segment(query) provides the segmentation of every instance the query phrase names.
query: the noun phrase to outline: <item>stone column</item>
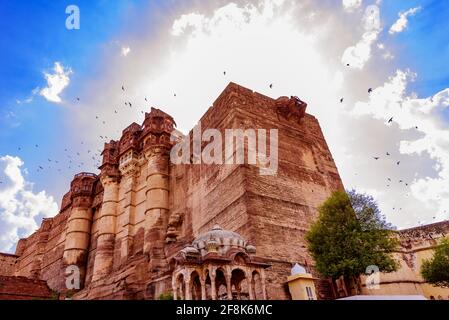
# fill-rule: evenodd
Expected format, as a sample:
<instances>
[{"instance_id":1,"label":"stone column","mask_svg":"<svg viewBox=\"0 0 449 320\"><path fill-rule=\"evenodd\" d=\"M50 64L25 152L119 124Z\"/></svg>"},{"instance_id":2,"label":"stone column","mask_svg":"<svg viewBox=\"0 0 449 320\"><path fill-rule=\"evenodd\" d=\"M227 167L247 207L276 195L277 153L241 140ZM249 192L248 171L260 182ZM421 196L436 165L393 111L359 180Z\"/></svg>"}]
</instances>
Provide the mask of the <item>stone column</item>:
<instances>
[{"instance_id":1,"label":"stone column","mask_svg":"<svg viewBox=\"0 0 449 320\"><path fill-rule=\"evenodd\" d=\"M225 276L226 280L227 296L228 300L232 300L233 299L232 294L232 281L231 283L232 277L232 273L230 269L228 268L226 268L226 272Z\"/></svg>"},{"instance_id":2,"label":"stone column","mask_svg":"<svg viewBox=\"0 0 449 320\"><path fill-rule=\"evenodd\" d=\"M206 290L206 286L205 279L201 279L200 277L201 289L201 300L207 300Z\"/></svg>"},{"instance_id":3,"label":"stone column","mask_svg":"<svg viewBox=\"0 0 449 320\"><path fill-rule=\"evenodd\" d=\"M263 300L267 300L266 288L265 284L266 276L265 278L265 273L264 269L261 269L261 275L260 273L261 278L262 292L263 296Z\"/></svg>"},{"instance_id":4,"label":"stone column","mask_svg":"<svg viewBox=\"0 0 449 320\"><path fill-rule=\"evenodd\" d=\"M172 278L172 283L173 297L174 301L176 301L178 297L177 294L177 284L176 280L175 273L173 273Z\"/></svg>"},{"instance_id":5,"label":"stone column","mask_svg":"<svg viewBox=\"0 0 449 320\"><path fill-rule=\"evenodd\" d=\"M118 224L117 236L120 236L120 265L124 265L127 261L129 256L132 254L131 250L133 246L133 236L135 220L135 211L136 183L140 168L137 159L132 159L126 165L119 168L122 175L121 180L121 188L123 188L124 199L123 202L123 211L118 219Z\"/></svg>"},{"instance_id":6,"label":"stone column","mask_svg":"<svg viewBox=\"0 0 449 320\"><path fill-rule=\"evenodd\" d=\"M83 288L86 274L86 266L90 241L92 219L91 198L83 195L74 197L71 211L67 223L67 228L63 258L63 263L65 267L72 266L78 267L80 278L80 288Z\"/></svg>"},{"instance_id":7,"label":"stone column","mask_svg":"<svg viewBox=\"0 0 449 320\"><path fill-rule=\"evenodd\" d=\"M190 276L186 277L184 281L185 281L185 300L192 300L191 281Z\"/></svg>"},{"instance_id":8,"label":"stone column","mask_svg":"<svg viewBox=\"0 0 449 320\"><path fill-rule=\"evenodd\" d=\"M145 155L147 161L147 172L146 181L147 185L146 196L145 226L144 249L144 253L149 255L150 259L150 271L156 271L161 269L166 265L164 249L164 227L167 223L169 211L169 152L167 148L162 146L154 146L145 151Z\"/></svg>"},{"instance_id":9,"label":"stone column","mask_svg":"<svg viewBox=\"0 0 449 320\"><path fill-rule=\"evenodd\" d=\"M250 275L249 280L247 277L248 287L249 299L252 300L254 300L254 295L253 288L255 287L253 277L251 272Z\"/></svg>"},{"instance_id":10,"label":"stone column","mask_svg":"<svg viewBox=\"0 0 449 320\"><path fill-rule=\"evenodd\" d=\"M94 264L92 281L96 281L105 277L111 273L113 265L115 237L116 233L116 220L118 200L119 186L118 177L106 176L101 176L101 182L104 189L102 205L98 215L98 228L97 247Z\"/></svg>"},{"instance_id":11,"label":"stone column","mask_svg":"<svg viewBox=\"0 0 449 320\"><path fill-rule=\"evenodd\" d=\"M211 268L210 270L209 268L209 275L211 282L211 296L212 300L217 300L217 296L216 279L216 270L215 268Z\"/></svg>"}]
</instances>

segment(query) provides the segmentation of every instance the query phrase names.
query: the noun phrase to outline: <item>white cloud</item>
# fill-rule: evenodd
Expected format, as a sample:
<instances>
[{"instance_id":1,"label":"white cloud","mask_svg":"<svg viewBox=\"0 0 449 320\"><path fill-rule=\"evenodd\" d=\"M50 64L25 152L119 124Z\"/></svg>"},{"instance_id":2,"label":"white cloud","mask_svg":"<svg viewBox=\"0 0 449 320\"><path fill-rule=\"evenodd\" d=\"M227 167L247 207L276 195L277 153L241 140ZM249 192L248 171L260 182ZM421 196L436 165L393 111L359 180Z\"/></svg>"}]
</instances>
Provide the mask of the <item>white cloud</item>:
<instances>
[{"instance_id":1,"label":"white cloud","mask_svg":"<svg viewBox=\"0 0 449 320\"><path fill-rule=\"evenodd\" d=\"M408 10L404 12L399 13L399 17L397 21L392 25L389 31L390 34L400 33L406 29L408 24L408 18L415 15L415 14L421 10L421 7L416 7Z\"/></svg>"},{"instance_id":2,"label":"white cloud","mask_svg":"<svg viewBox=\"0 0 449 320\"><path fill-rule=\"evenodd\" d=\"M131 50L129 46L124 46L122 47L121 48L121 55L125 57L129 54Z\"/></svg>"},{"instance_id":3,"label":"white cloud","mask_svg":"<svg viewBox=\"0 0 449 320\"><path fill-rule=\"evenodd\" d=\"M356 9L360 8L362 4L362 0L342 0L342 4L345 10L349 12L353 12Z\"/></svg>"},{"instance_id":4,"label":"white cloud","mask_svg":"<svg viewBox=\"0 0 449 320\"><path fill-rule=\"evenodd\" d=\"M32 184L26 181L21 170L23 163L20 158L7 155L0 158L0 195L0 252L9 252L13 249L19 238L28 236L37 229L40 218L54 216L58 211L58 207L51 196L48 196L45 191L34 193Z\"/></svg>"},{"instance_id":5,"label":"white cloud","mask_svg":"<svg viewBox=\"0 0 449 320\"><path fill-rule=\"evenodd\" d=\"M386 51L382 56L383 59L388 60L392 60L396 57L389 51Z\"/></svg>"},{"instance_id":6,"label":"white cloud","mask_svg":"<svg viewBox=\"0 0 449 320\"><path fill-rule=\"evenodd\" d=\"M398 146L398 151L410 164L402 162L402 165L414 167L413 161L419 162L424 155L433 161L427 162L427 168L416 168L416 171L406 172L399 168L395 168L399 174L396 180L401 179L406 175L413 179L408 181L410 186L409 197L414 197L416 201L406 200L411 203L421 202L421 206L428 209L422 212L412 212L415 218L428 223L433 221L433 216L438 220L447 219L449 215L449 158L449 124L443 121L445 112L449 111L449 88L441 91L431 97L419 98L414 94L408 95L406 90L409 82L414 80L417 75L409 71L398 70L395 75L391 77L381 86L375 89L367 102L357 102L352 112L356 116L368 115L385 123L393 116L393 125L391 129L397 133L389 135L391 142ZM383 199L383 203L392 203L387 198L392 196L387 194ZM398 198L397 193L393 196Z\"/></svg>"},{"instance_id":7,"label":"white cloud","mask_svg":"<svg viewBox=\"0 0 449 320\"><path fill-rule=\"evenodd\" d=\"M380 19L380 11L378 7L374 5L367 7L367 8L363 17L364 32L362 37L356 45L347 48L344 52L342 58L342 63L346 65L349 64L349 66L353 68L362 69L371 57L371 48L377 39L379 34L381 30Z\"/></svg>"},{"instance_id":8,"label":"white cloud","mask_svg":"<svg viewBox=\"0 0 449 320\"><path fill-rule=\"evenodd\" d=\"M51 102L58 103L62 102L60 95L65 88L69 85L70 81L70 75L74 72L69 68L65 68L60 62L55 62L53 69L54 73L49 73L45 72L44 74L47 82L47 87L42 89L39 94L46 99Z\"/></svg>"}]
</instances>

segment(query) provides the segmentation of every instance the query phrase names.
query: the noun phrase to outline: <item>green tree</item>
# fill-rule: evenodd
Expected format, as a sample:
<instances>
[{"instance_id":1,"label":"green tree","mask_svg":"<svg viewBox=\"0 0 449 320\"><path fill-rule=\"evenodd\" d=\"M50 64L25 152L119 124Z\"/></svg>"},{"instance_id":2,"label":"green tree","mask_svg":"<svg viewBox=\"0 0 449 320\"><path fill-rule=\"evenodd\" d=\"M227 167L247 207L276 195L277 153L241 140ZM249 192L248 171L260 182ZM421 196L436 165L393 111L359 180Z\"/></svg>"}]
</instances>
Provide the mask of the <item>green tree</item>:
<instances>
[{"instance_id":1,"label":"green tree","mask_svg":"<svg viewBox=\"0 0 449 320\"><path fill-rule=\"evenodd\" d=\"M449 288L449 238L443 238L440 243L435 249L434 254L432 258L424 261L421 267L421 273L426 282L433 284L433 285L445 288Z\"/></svg>"},{"instance_id":2,"label":"green tree","mask_svg":"<svg viewBox=\"0 0 449 320\"><path fill-rule=\"evenodd\" d=\"M347 193L343 191L334 192L319 208L318 218L312 225L306 236L308 248L316 263L316 270L324 277L330 277L335 280L343 276L346 281L351 280L358 284L358 277L365 273L368 266L377 266L381 272L391 272L396 270L398 265L391 254L397 247L398 241L394 234L393 227L384 220L376 203L372 197L364 194L359 194L352 190Z\"/></svg>"}]
</instances>

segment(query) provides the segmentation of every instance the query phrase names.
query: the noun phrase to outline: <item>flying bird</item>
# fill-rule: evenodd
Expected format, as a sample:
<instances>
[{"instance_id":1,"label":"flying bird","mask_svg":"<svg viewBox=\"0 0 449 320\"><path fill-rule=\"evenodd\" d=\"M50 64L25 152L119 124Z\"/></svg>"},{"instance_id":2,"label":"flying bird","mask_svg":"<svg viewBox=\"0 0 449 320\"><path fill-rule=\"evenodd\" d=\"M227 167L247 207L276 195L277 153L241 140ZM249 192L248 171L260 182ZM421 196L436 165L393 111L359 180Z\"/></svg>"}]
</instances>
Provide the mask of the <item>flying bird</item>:
<instances>
[{"instance_id":1,"label":"flying bird","mask_svg":"<svg viewBox=\"0 0 449 320\"><path fill-rule=\"evenodd\" d=\"M145 96L145 101L148 101L146 97Z\"/></svg>"},{"instance_id":2,"label":"flying bird","mask_svg":"<svg viewBox=\"0 0 449 320\"><path fill-rule=\"evenodd\" d=\"M122 86L122 91L125 91L123 84Z\"/></svg>"},{"instance_id":3,"label":"flying bird","mask_svg":"<svg viewBox=\"0 0 449 320\"><path fill-rule=\"evenodd\" d=\"M399 161L395 164L399 165L400 163L400 161Z\"/></svg>"},{"instance_id":4,"label":"flying bird","mask_svg":"<svg viewBox=\"0 0 449 320\"><path fill-rule=\"evenodd\" d=\"M174 95L175 98L177 96L175 92Z\"/></svg>"},{"instance_id":5,"label":"flying bird","mask_svg":"<svg viewBox=\"0 0 449 320\"><path fill-rule=\"evenodd\" d=\"M391 117L388 121L388 123L391 123L393 121L393 117Z\"/></svg>"},{"instance_id":6,"label":"flying bird","mask_svg":"<svg viewBox=\"0 0 449 320\"><path fill-rule=\"evenodd\" d=\"M373 157L375 160L379 160L379 157Z\"/></svg>"},{"instance_id":7,"label":"flying bird","mask_svg":"<svg viewBox=\"0 0 449 320\"><path fill-rule=\"evenodd\" d=\"M271 84L269 86L271 90L273 88L273 84Z\"/></svg>"},{"instance_id":8,"label":"flying bird","mask_svg":"<svg viewBox=\"0 0 449 320\"><path fill-rule=\"evenodd\" d=\"M224 71L223 74L226 75L226 71Z\"/></svg>"},{"instance_id":9,"label":"flying bird","mask_svg":"<svg viewBox=\"0 0 449 320\"><path fill-rule=\"evenodd\" d=\"M340 103L343 103L344 99L345 98L341 98L340 101Z\"/></svg>"},{"instance_id":10,"label":"flying bird","mask_svg":"<svg viewBox=\"0 0 449 320\"><path fill-rule=\"evenodd\" d=\"M385 153L387 154L385 155L390 156L390 153L388 152Z\"/></svg>"},{"instance_id":11,"label":"flying bird","mask_svg":"<svg viewBox=\"0 0 449 320\"><path fill-rule=\"evenodd\" d=\"M372 93L373 89L371 88L369 88L368 91L368 93Z\"/></svg>"},{"instance_id":12,"label":"flying bird","mask_svg":"<svg viewBox=\"0 0 449 320\"><path fill-rule=\"evenodd\" d=\"M80 101L80 98L79 97L75 98L78 100L76 101Z\"/></svg>"}]
</instances>

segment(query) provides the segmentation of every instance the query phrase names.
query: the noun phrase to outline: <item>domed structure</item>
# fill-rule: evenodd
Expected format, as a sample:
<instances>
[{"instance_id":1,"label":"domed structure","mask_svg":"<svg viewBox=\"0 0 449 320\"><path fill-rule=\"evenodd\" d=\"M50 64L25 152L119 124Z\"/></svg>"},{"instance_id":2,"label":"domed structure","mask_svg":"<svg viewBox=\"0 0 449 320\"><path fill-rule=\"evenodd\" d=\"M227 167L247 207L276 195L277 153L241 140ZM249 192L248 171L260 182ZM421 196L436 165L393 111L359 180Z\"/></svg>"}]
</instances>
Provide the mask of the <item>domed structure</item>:
<instances>
[{"instance_id":1,"label":"domed structure","mask_svg":"<svg viewBox=\"0 0 449 320\"><path fill-rule=\"evenodd\" d=\"M247 245L247 241L240 235L238 233L227 230L225 230L218 225L215 225L211 230L200 235L192 242L192 246L200 251L203 256L210 252L217 252L222 255L226 255L227 252L231 249L239 249L245 252L249 253L246 249Z\"/></svg>"},{"instance_id":2,"label":"domed structure","mask_svg":"<svg viewBox=\"0 0 449 320\"><path fill-rule=\"evenodd\" d=\"M186 246L177 253L174 258L174 270L172 280L173 290L175 298L204 300L209 299L266 299L264 269L271 266L260 258L255 256L256 247L250 244L238 233L224 229L216 224L212 229L196 237L192 243ZM256 294L256 285L259 290Z\"/></svg>"},{"instance_id":3,"label":"domed structure","mask_svg":"<svg viewBox=\"0 0 449 320\"><path fill-rule=\"evenodd\" d=\"M291 270L291 275L306 274L307 274L307 272L305 268L297 263L296 263Z\"/></svg>"}]
</instances>

